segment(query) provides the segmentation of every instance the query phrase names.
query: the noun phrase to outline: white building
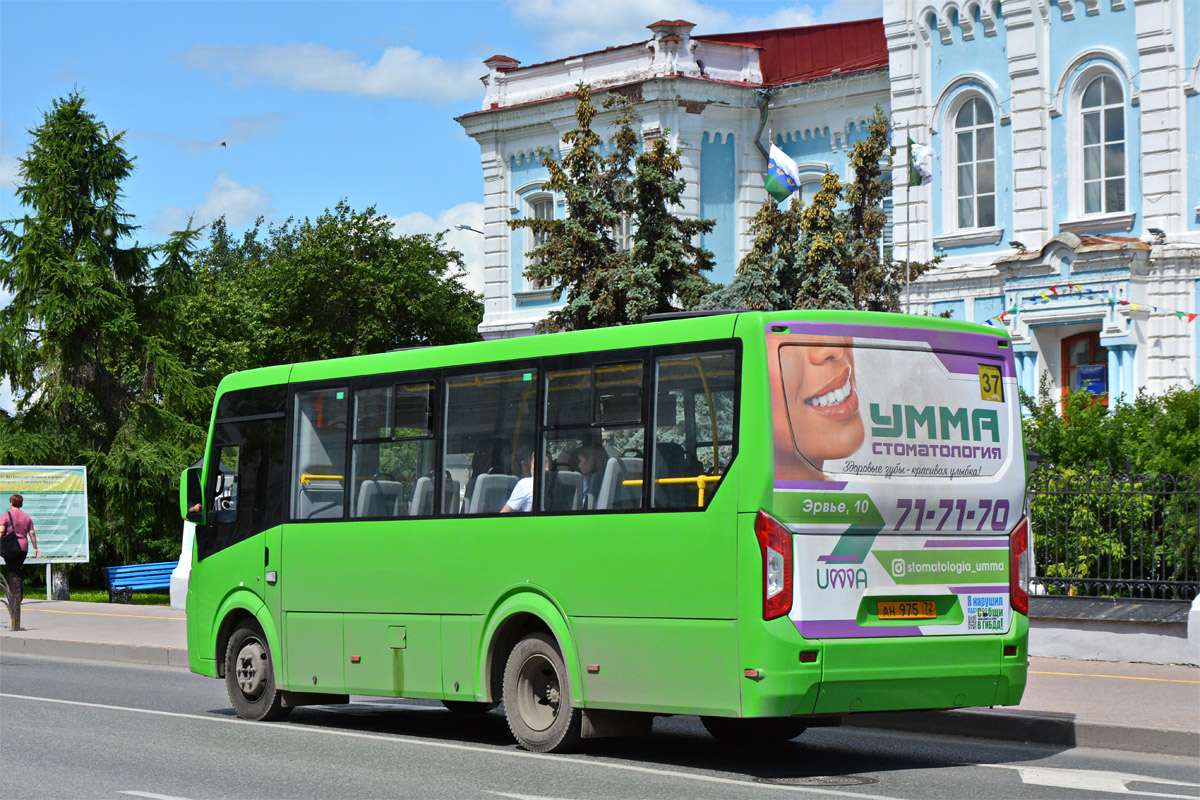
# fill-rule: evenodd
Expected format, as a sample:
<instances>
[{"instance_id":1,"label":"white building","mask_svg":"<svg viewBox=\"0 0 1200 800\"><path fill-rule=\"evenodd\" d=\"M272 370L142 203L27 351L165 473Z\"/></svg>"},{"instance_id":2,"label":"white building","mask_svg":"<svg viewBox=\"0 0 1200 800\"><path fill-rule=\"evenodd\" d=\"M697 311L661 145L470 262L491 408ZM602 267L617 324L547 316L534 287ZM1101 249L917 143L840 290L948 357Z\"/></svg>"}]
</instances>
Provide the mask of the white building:
<instances>
[{"instance_id":1,"label":"white building","mask_svg":"<svg viewBox=\"0 0 1200 800\"><path fill-rule=\"evenodd\" d=\"M561 148L561 134L575 126L572 90L581 80L598 93L619 92L635 101L645 137L666 134L681 151L688 194L682 214L717 219L717 227L703 242L717 256L713 279L726 283L749 246L748 221L767 196L762 184L768 135L801 165L805 200L826 168L848 178L847 153L876 104L892 115L898 152L894 191L896 258L926 259L941 253L946 261L911 287L912 311L1008 326L1014 336L1022 386L1032 392L1045 374L1056 391L1067 385L1109 390L1112 403L1145 387L1153 391L1196 381L1200 370L1200 320L1187 320L1200 309L1200 0L932 0L886 0L885 19L735 34L695 34L690 22L655 22L646 41L525 67L505 55L489 59L483 108L458 120L481 147L484 178L486 255L484 337L524 335L558 301L553 292L526 283L523 273L531 232L508 230L507 221L524 216L564 214L563 201L540 188L548 175L535 154L540 147ZM904 143L908 136L935 149L934 183L908 190ZM600 114L596 128L610 131L612 117Z\"/></svg>"},{"instance_id":2,"label":"white building","mask_svg":"<svg viewBox=\"0 0 1200 800\"><path fill-rule=\"evenodd\" d=\"M702 243L715 254L714 280L727 283L748 246L747 223L767 197L763 183L768 135L797 160L808 183L801 191L810 196L826 168L847 177L847 152L876 105L888 108L887 49L880 20L756 32L698 36L689 22L661 20L649 26L652 39L526 67L506 55L489 58L483 110L457 118L482 150L485 206L485 316L480 329L485 339L527 334L557 301L555 294L524 281L525 252L534 246L530 231L509 231L507 221L525 216L564 215L563 199L541 190L547 174L535 152L544 146L564 153L562 134L575 127L573 90L580 80L591 86L598 106L604 91L620 92L634 101L644 137L666 135L681 154L687 191L681 215L717 219L716 229ZM600 113L594 128L605 137L612 131L613 113Z\"/></svg>"},{"instance_id":3,"label":"white building","mask_svg":"<svg viewBox=\"0 0 1200 800\"><path fill-rule=\"evenodd\" d=\"M936 181L905 192L902 170L895 175L895 234L899 258L909 241L914 260L945 254L945 263L912 287L913 312L950 313L958 319L1004 323L1013 334L1022 387L1031 393L1045 375L1057 392L1086 382L1119 403L1143 386L1156 393L1172 385L1197 383L1200 323L1187 319L1200 305L1200 6L1199 0L1025 0L942 2L888 0L884 20L890 56L892 111L899 142L907 135L934 148Z\"/></svg>"}]
</instances>

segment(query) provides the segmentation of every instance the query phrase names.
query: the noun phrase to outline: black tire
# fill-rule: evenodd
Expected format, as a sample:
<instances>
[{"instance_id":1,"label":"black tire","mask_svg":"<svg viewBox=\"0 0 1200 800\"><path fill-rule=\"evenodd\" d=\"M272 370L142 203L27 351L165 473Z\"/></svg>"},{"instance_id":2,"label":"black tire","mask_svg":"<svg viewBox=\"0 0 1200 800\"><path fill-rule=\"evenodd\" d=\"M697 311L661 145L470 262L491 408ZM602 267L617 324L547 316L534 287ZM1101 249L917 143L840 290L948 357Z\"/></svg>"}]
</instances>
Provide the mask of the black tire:
<instances>
[{"instance_id":1,"label":"black tire","mask_svg":"<svg viewBox=\"0 0 1200 800\"><path fill-rule=\"evenodd\" d=\"M244 719L260 721L279 720L290 714L291 708L282 706L282 696L275 683L273 660L266 637L257 625L244 621L235 630L229 640L225 657L225 681L228 695L238 716Z\"/></svg>"},{"instance_id":2,"label":"black tire","mask_svg":"<svg viewBox=\"0 0 1200 800\"><path fill-rule=\"evenodd\" d=\"M468 716L473 715L480 715L486 713L496 707L497 703L467 701L443 700L442 703L446 709L458 715Z\"/></svg>"},{"instance_id":3,"label":"black tire","mask_svg":"<svg viewBox=\"0 0 1200 800\"><path fill-rule=\"evenodd\" d=\"M802 719L790 717L768 718L740 718L701 716L700 721L707 731L721 743L736 746L749 746L782 743L797 738L807 729Z\"/></svg>"},{"instance_id":4,"label":"black tire","mask_svg":"<svg viewBox=\"0 0 1200 800\"><path fill-rule=\"evenodd\" d=\"M510 730L521 747L534 752L565 752L577 747L581 739L582 713L571 703L571 689L565 664L553 637L536 631L519 642L509 656L504 673L503 696L506 716Z\"/></svg>"}]
</instances>

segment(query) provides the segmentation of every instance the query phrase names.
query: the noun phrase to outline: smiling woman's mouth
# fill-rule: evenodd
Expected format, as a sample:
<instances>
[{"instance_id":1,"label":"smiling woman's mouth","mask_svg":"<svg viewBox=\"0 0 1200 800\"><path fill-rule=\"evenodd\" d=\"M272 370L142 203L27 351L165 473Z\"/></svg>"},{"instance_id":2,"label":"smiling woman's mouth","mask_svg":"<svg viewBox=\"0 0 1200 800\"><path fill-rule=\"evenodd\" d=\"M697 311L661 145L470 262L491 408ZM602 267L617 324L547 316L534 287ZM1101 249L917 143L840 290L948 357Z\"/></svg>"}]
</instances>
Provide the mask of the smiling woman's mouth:
<instances>
[{"instance_id":1,"label":"smiling woman's mouth","mask_svg":"<svg viewBox=\"0 0 1200 800\"><path fill-rule=\"evenodd\" d=\"M828 408L843 404L853 393L853 387L851 381L851 372L848 368L843 376L832 381L832 388L828 385L822 389L820 393L809 398L804 401L806 405L821 408Z\"/></svg>"}]
</instances>

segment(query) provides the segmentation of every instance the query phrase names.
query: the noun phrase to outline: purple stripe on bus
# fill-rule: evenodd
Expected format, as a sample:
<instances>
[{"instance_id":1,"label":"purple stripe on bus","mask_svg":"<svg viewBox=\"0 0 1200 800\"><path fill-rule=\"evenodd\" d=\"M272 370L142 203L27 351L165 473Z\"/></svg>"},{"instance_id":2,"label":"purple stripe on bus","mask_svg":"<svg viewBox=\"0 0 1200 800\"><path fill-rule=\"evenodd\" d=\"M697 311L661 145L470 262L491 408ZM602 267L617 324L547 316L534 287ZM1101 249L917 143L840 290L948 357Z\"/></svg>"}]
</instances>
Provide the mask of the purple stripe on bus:
<instances>
[{"instance_id":1,"label":"purple stripe on bus","mask_svg":"<svg viewBox=\"0 0 1200 800\"><path fill-rule=\"evenodd\" d=\"M943 540L927 541L924 546L926 548L973 548L996 547L1008 547L1009 543L1008 539L963 539L959 540Z\"/></svg>"},{"instance_id":2,"label":"purple stripe on bus","mask_svg":"<svg viewBox=\"0 0 1200 800\"><path fill-rule=\"evenodd\" d=\"M925 342L933 348L934 353L950 372L961 374L977 374L981 357L986 359L987 363L999 366L1004 377L1015 377L1015 365L1011 349L1001 350L995 343L998 337L981 334L923 329L807 322L773 322L768 328L780 325L788 326L790 334L825 335L836 335L852 337L917 342Z\"/></svg>"},{"instance_id":3,"label":"purple stripe on bus","mask_svg":"<svg viewBox=\"0 0 1200 800\"><path fill-rule=\"evenodd\" d=\"M862 556L850 554L852 555L823 555L818 557L818 562L845 563L857 563L862 561Z\"/></svg>"},{"instance_id":4,"label":"purple stripe on bus","mask_svg":"<svg viewBox=\"0 0 1200 800\"><path fill-rule=\"evenodd\" d=\"M791 491L796 490L816 490L839 491L843 489L847 486L847 482L840 481L775 480L774 487L777 490Z\"/></svg>"},{"instance_id":5,"label":"purple stripe on bus","mask_svg":"<svg viewBox=\"0 0 1200 800\"><path fill-rule=\"evenodd\" d=\"M914 626L882 627L862 627L852 620L794 620L794 623L801 634L807 638L863 638L913 636L923 635L920 628Z\"/></svg>"},{"instance_id":6,"label":"purple stripe on bus","mask_svg":"<svg viewBox=\"0 0 1200 800\"><path fill-rule=\"evenodd\" d=\"M1008 587L1004 585L990 585L988 586L971 586L949 587L953 594L1008 594Z\"/></svg>"}]
</instances>

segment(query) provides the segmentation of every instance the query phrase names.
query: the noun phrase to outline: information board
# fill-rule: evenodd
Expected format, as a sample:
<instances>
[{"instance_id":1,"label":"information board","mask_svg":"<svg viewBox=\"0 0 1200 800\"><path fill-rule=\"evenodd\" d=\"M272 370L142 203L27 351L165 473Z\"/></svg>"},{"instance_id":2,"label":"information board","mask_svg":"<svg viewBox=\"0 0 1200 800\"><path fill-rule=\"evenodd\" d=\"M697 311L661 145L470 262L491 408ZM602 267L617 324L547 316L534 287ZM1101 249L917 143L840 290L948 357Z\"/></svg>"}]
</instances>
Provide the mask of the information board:
<instances>
[{"instance_id":1,"label":"information board","mask_svg":"<svg viewBox=\"0 0 1200 800\"><path fill-rule=\"evenodd\" d=\"M0 515L9 509L9 497L19 493L23 498L23 509L32 519L41 558L33 558L31 552L26 564L59 563L86 563L89 559L88 513L86 467L80 466L0 466Z\"/></svg>"}]
</instances>

